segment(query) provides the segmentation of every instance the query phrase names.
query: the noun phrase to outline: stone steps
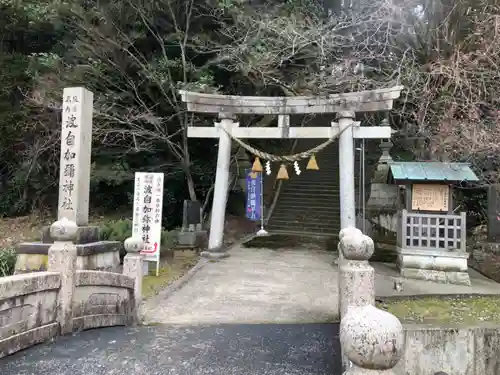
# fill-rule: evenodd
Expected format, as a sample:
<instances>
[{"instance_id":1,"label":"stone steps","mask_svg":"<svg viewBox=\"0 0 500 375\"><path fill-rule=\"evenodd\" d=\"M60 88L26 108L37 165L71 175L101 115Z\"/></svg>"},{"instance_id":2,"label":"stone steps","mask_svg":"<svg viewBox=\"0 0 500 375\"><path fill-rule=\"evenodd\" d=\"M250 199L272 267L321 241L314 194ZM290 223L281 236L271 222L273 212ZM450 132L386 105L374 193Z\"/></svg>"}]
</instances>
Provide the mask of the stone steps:
<instances>
[{"instance_id":1,"label":"stone steps","mask_svg":"<svg viewBox=\"0 0 500 375\"><path fill-rule=\"evenodd\" d=\"M318 171L305 170L305 164L300 175L296 175L293 168L288 168L290 180L284 182L275 208L268 224L268 230L273 231L294 233L303 235L320 236L336 236L340 228L340 210L338 164L338 143L333 143L316 156L319 167ZM299 142L298 149L305 150L316 145L317 141L304 140Z\"/></svg>"}]
</instances>

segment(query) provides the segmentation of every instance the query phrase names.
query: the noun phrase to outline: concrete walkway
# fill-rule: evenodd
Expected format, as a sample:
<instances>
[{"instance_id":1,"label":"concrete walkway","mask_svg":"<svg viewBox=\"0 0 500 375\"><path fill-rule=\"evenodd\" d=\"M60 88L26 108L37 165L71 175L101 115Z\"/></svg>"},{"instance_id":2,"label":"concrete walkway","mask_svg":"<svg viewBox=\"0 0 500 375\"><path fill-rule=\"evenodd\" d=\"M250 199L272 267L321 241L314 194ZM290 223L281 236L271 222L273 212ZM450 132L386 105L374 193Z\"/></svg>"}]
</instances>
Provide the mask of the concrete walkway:
<instances>
[{"instance_id":1,"label":"concrete walkway","mask_svg":"<svg viewBox=\"0 0 500 375\"><path fill-rule=\"evenodd\" d=\"M296 248L292 250L274 250L262 248L245 248L241 246L236 246L231 249L231 257L215 262L208 262L180 289L167 297L163 292L143 305L144 323L195 325L199 324L246 323L295 323L330 322L338 320L338 282L337 267L332 264L336 255L307 248Z\"/></svg>"},{"instance_id":2,"label":"concrete walkway","mask_svg":"<svg viewBox=\"0 0 500 375\"><path fill-rule=\"evenodd\" d=\"M281 249L253 248L235 246L230 250L231 257L215 262L208 262L196 272L183 287L174 292L166 291L145 302L142 313L145 324L177 324L188 325L238 323L321 323L338 321L338 268L336 264L337 255L319 250L316 245L310 244ZM376 297L469 294L500 294L500 284L488 279L471 269L469 270L472 286L450 285L411 279L402 279L403 291L394 290L394 279L400 279L395 264L372 263L376 271Z\"/></svg>"}]
</instances>

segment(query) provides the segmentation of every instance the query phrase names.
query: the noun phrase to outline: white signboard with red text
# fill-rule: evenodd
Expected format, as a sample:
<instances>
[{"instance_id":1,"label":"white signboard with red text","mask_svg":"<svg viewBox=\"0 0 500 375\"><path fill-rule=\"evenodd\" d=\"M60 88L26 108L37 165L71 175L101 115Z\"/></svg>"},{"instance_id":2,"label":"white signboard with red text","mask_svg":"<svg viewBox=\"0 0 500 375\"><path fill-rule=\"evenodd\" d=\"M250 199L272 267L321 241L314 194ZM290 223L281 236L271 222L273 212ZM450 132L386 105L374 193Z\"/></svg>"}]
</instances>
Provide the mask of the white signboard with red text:
<instances>
[{"instance_id":1,"label":"white signboard with red text","mask_svg":"<svg viewBox=\"0 0 500 375\"><path fill-rule=\"evenodd\" d=\"M142 252L145 261L156 262L157 275L158 275L160 256L162 225L162 203L163 197L164 173L158 173L136 172L135 177L134 202L133 209L133 220L132 237L141 237L144 243L144 248Z\"/></svg>"}]
</instances>

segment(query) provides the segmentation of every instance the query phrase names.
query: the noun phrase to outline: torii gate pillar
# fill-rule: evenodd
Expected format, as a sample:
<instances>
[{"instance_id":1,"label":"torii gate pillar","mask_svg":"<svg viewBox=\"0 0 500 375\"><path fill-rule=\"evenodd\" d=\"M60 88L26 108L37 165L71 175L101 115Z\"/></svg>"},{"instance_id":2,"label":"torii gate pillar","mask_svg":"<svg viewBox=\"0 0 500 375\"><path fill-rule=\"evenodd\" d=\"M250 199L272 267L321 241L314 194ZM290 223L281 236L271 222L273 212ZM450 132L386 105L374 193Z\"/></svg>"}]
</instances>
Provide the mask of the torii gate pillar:
<instances>
[{"instance_id":1,"label":"torii gate pillar","mask_svg":"<svg viewBox=\"0 0 500 375\"><path fill-rule=\"evenodd\" d=\"M339 112L339 117L338 121L340 134L339 139L339 180L340 202L340 216L341 228L356 227L355 191L354 174L355 167L354 146L353 129L351 125L354 122L355 112ZM339 252L340 259L343 259L342 252Z\"/></svg>"},{"instance_id":2,"label":"torii gate pillar","mask_svg":"<svg viewBox=\"0 0 500 375\"><path fill-rule=\"evenodd\" d=\"M211 257L218 257L220 258L228 256L228 253L219 251L223 246L223 236L225 224L225 217L226 205L228 197L230 173L230 162L232 141L228 133L221 131L219 134L219 138L217 162L211 218L211 226L209 236L209 243L208 248ZM234 118L230 115L224 114L219 114L220 122L214 125L225 129L230 132L233 127L237 127L239 124L234 122Z\"/></svg>"}]
</instances>

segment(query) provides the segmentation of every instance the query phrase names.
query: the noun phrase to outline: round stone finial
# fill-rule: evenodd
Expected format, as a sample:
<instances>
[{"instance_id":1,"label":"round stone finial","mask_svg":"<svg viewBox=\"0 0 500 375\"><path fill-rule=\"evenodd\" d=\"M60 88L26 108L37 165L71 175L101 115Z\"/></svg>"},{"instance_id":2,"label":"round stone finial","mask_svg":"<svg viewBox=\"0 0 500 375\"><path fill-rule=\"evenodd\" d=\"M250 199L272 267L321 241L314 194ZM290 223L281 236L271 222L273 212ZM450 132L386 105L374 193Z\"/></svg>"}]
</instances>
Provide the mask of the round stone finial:
<instances>
[{"instance_id":1,"label":"round stone finial","mask_svg":"<svg viewBox=\"0 0 500 375\"><path fill-rule=\"evenodd\" d=\"M369 236L365 235L363 235L365 240L366 246L366 254L368 257L369 260L374 253L375 249L375 248L373 239Z\"/></svg>"},{"instance_id":2,"label":"round stone finial","mask_svg":"<svg viewBox=\"0 0 500 375\"><path fill-rule=\"evenodd\" d=\"M141 237L132 237L134 236L127 238L124 242L124 247L127 253L138 253L143 250L144 246L144 243Z\"/></svg>"},{"instance_id":3,"label":"round stone finial","mask_svg":"<svg viewBox=\"0 0 500 375\"><path fill-rule=\"evenodd\" d=\"M360 261L365 260L369 260L374 252L374 244L372 239L368 236L364 235L361 231L357 230L357 232L351 230L342 236L339 243L339 247L343 254L346 259L351 260L356 260Z\"/></svg>"},{"instance_id":4,"label":"round stone finial","mask_svg":"<svg viewBox=\"0 0 500 375\"><path fill-rule=\"evenodd\" d=\"M395 316L372 305L368 305L360 307L353 307L348 310L346 315L342 318L340 326L340 338L342 347L349 360L361 368L384 370L393 368L398 362L404 353L404 333L402 324Z\"/></svg>"},{"instance_id":5,"label":"round stone finial","mask_svg":"<svg viewBox=\"0 0 500 375\"><path fill-rule=\"evenodd\" d=\"M357 229L359 228L351 227L347 227L339 231L339 241L341 241L343 237L348 236L346 235L352 234L350 235L362 234L361 230Z\"/></svg>"},{"instance_id":6,"label":"round stone finial","mask_svg":"<svg viewBox=\"0 0 500 375\"><path fill-rule=\"evenodd\" d=\"M78 227L76 223L66 218L62 218L62 219L55 222L51 225L50 230L50 234L52 238L56 241L72 241L76 240L77 233Z\"/></svg>"}]
</instances>

